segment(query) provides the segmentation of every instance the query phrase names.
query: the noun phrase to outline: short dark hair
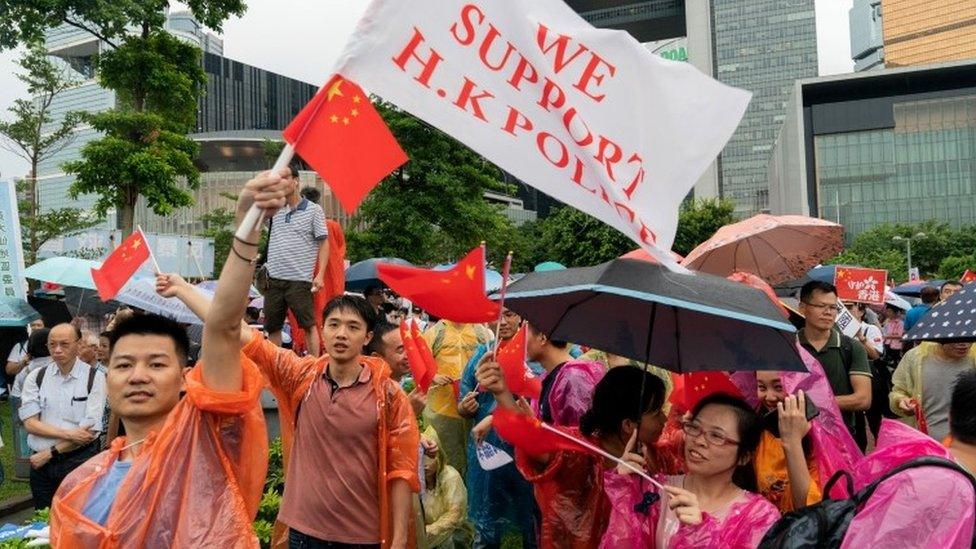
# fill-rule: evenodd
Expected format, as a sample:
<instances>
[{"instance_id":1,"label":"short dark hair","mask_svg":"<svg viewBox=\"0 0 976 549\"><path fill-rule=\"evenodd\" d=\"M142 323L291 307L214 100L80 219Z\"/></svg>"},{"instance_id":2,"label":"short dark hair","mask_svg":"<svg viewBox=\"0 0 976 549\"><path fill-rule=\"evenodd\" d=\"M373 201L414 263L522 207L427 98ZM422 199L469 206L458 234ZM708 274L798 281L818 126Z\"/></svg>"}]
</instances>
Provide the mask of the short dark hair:
<instances>
[{"instance_id":1,"label":"short dark hair","mask_svg":"<svg viewBox=\"0 0 976 549\"><path fill-rule=\"evenodd\" d=\"M940 297L940 290L932 286L926 286L921 289L920 293L920 297L923 303L928 304L935 303L939 301Z\"/></svg>"},{"instance_id":2,"label":"short dark hair","mask_svg":"<svg viewBox=\"0 0 976 549\"><path fill-rule=\"evenodd\" d=\"M385 351L384 346L383 337L387 334L400 328L397 325L381 320L375 324L373 330L373 337L364 349L364 354L381 354Z\"/></svg>"},{"instance_id":3,"label":"short dark hair","mask_svg":"<svg viewBox=\"0 0 976 549\"><path fill-rule=\"evenodd\" d=\"M594 390L591 407L580 417L580 428L584 435L591 436L595 434L608 435L619 434L620 422L626 419L639 422L643 414L660 410L664 403L666 389L662 379L635 366L620 366L609 370L597 384ZM640 408L634 406L633 402L641 402Z\"/></svg>"},{"instance_id":4,"label":"short dark hair","mask_svg":"<svg viewBox=\"0 0 976 549\"><path fill-rule=\"evenodd\" d=\"M118 341L127 335L156 335L168 337L173 341L177 356L181 366L186 366L189 358L190 343L188 335L183 326L171 319L159 315L146 313L141 315L134 315L119 322L109 334L110 357Z\"/></svg>"},{"instance_id":5,"label":"short dark hair","mask_svg":"<svg viewBox=\"0 0 976 549\"><path fill-rule=\"evenodd\" d=\"M290 162L288 166L292 176L296 179L300 178L299 177L299 173L302 167L301 162L295 159Z\"/></svg>"},{"instance_id":6,"label":"short dark hair","mask_svg":"<svg viewBox=\"0 0 976 549\"><path fill-rule=\"evenodd\" d=\"M946 280L940 287L940 292L945 288L948 286L954 286L960 288L964 287L963 286L963 285L960 281L956 280Z\"/></svg>"},{"instance_id":7,"label":"short dark hair","mask_svg":"<svg viewBox=\"0 0 976 549\"><path fill-rule=\"evenodd\" d=\"M967 370L958 376L952 392L949 414L949 420L950 434L953 439L968 445L976 445L976 407L971 403L976 402L976 370Z\"/></svg>"},{"instance_id":8,"label":"short dark hair","mask_svg":"<svg viewBox=\"0 0 976 549\"><path fill-rule=\"evenodd\" d=\"M103 331L99 333L99 338L110 338L111 336L111 332L109 331Z\"/></svg>"},{"instance_id":9,"label":"short dark hair","mask_svg":"<svg viewBox=\"0 0 976 549\"><path fill-rule=\"evenodd\" d=\"M38 358L49 357L50 353L47 344L48 337L50 329L46 328L42 328L33 331L30 335L27 342L26 349L27 354L32 358Z\"/></svg>"},{"instance_id":10,"label":"short dark hair","mask_svg":"<svg viewBox=\"0 0 976 549\"><path fill-rule=\"evenodd\" d=\"M318 204L321 198L321 192L317 189L313 187L305 187L301 189L300 194L302 197L314 203Z\"/></svg>"},{"instance_id":11,"label":"short dark hair","mask_svg":"<svg viewBox=\"0 0 976 549\"><path fill-rule=\"evenodd\" d=\"M824 293L831 293L835 295L837 294L837 289L833 284L826 282L816 280L812 280L803 285L800 291L800 302L807 302L816 290Z\"/></svg>"},{"instance_id":12,"label":"short dark hair","mask_svg":"<svg viewBox=\"0 0 976 549\"><path fill-rule=\"evenodd\" d=\"M364 298L353 295L340 295L328 302L323 313L323 320L337 310L343 310L355 312L365 322L367 331L374 331L377 319L375 311Z\"/></svg>"},{"instance_id":13,"label":"short dark hair","mask_svg":"<svg viewBox=\"0 0 976 549\"><path fill-rule=\"evenodd\" d=\"M365 297L369 297L373 295L380 294L382 293L382 287L374 285L369 285L364 289L363 296Z\"/></svg>"},{"instance_id":14,"label":"short dark hair","mask_svg":"<svg viewBox=\"0 0 976 549\"><path fill-rule=\"evenodd\" d=\"M762 433L762 425L758 414L742 399L722 393L715 393L702 398L694 407L691 414L692 418L697 418L701 411L709 405L719 405L732 409L736 416L739 442L736 458L738 460L755 452L761 439ZM756 491L756 478L751 460L744 466L737 466L733 476L733 481L742 489Z\"/></svg>"}]
</instances>

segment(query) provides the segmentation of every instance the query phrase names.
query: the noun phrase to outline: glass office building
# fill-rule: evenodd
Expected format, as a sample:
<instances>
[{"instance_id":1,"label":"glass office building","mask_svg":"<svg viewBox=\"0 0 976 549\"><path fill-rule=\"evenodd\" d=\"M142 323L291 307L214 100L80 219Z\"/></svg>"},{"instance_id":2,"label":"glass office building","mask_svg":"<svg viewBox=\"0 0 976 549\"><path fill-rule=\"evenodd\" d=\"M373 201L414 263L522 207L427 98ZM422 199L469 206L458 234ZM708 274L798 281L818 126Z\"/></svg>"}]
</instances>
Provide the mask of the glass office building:
<instances>
[{"instance_id":1,"label":"glass office building","mask_svg":"<svg viewBox=\"0 0 976 549\"><path fill-rule=\"evenodd\" d=\"M813 215L843 224L849 238L883 223L917 223L931 219L957 227L976 224L976 61L921 67L889 69L798 82L783 131L776 142L769 175L773 212Z\"/></svg>"},{"instance_id":2,"label":"glass office building","mask_svg":"<svg viewBox=\"0 0 976 549\"><path fill-rule=\"evenodd\" d=\"M755 213L768 207L767 171L769 155L785 115L785 110L794 81L818 75L814 0L712 0L712 19L715 77L722 83L752 91L753 98L740 125L721 154L719 191L722 196L733 200L740 215Z\"/></svg>"}]
</instances>

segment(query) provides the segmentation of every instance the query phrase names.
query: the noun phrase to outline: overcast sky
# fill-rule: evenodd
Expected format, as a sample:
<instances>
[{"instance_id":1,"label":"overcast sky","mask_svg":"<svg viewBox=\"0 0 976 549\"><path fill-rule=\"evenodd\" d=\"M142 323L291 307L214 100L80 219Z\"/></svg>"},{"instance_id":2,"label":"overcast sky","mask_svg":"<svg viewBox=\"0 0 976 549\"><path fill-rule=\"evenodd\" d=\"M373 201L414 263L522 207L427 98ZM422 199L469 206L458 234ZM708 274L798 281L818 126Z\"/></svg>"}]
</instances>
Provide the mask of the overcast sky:
<instances>
[{"instance_id":1,"label":"overcast sky","mask_svg":"<svg viewBox=\"0 0 976 549\"><path fill-rule=\"evenodd\" d=\"M248 10L244 16L226 22L223 35L225 56L236 60L291 77L314 83L323 82L369 0L330 0L326 2L311 2L307 0L247 0ZM848 12L853 0L816 0L819 71L821 75L852 72L853 63L850 58ZM19 68L15 63L18 52L2 52L0 56L0 118L8 119L7 109L16 99L25 95L24 87L13 75ZM27 170L28 163L0 148L0 180L23 175Z\"/></svg>"}]
</instances>

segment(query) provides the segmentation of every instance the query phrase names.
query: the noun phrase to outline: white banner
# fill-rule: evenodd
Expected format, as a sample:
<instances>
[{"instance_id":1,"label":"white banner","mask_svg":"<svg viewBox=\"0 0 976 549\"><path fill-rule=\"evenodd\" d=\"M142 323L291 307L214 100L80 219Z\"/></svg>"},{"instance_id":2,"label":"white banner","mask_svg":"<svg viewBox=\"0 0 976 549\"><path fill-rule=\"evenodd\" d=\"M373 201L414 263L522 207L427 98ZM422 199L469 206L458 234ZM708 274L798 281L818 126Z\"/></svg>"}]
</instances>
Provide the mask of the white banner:
<instances>
[{"instance_id":1,"label":"white banner","mask_svg":"<svg viewBox=\"0 0 976 549\"><path fill-rule=\"evenodd\" d=\"M688 64L660 59L623 31L595 29L560 0L373 0L337 64L336 72L448 133L526 183L617 228L665 264L674 264L668 251L675 237L679 204L731 136L746 109L751 93L718 83Z\"/></svg>"}]
</instances>

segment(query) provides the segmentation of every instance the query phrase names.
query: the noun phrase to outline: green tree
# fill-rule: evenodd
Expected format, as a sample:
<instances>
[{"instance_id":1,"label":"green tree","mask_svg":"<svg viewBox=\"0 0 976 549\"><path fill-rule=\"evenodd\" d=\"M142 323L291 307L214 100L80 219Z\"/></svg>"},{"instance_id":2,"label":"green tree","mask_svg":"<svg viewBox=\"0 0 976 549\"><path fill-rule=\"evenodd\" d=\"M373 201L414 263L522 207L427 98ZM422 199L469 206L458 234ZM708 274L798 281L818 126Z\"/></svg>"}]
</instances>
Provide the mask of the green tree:
<instances>
[{"instance_id":1,"label":"green tree","mask_svg":"<svg viewBox=\"0 0 976 549\"><path fill-rule=\"evenodd\" d=\"M214 273L216 277L221 271L230 251L234 234L235 211L234 206L228 207L218 207L200 216L200 220L204 225L204 229L198 235L203 237L212 238L214 243ZM220 193L225 198L236 204L237 196L227 193Z\"/></svg>"},{"instance_id":2,"label":"green tree","mask_svg":"<svg viewBox=\"0 0 976 549\"><path fill-rule=\"evenodd\" d=\"M385 103L377 103L377 108L410 159L409 163L386 178L370 193L359 208L355 225L365 228L347 232L348 254L352 262L372 257L394 256L419 264L428 264L455 260L482 241L487 241L490 264L500 267L508 250L517 243L516 228L500 211L500 207L486 202L482 196L486 190L510 195L514 189L502 182L499 170L486 160L442 132L418 119Z\"/></svg>"},{"instance_id":3,"label":"green tree","mask_svg":"<svg viewBox=\"0 0 976 549\"><path fill-rule=\"evenodd\" d=\"M35 264L39 248L50 239L73 234L96 225L100 220L75 208L64 208L41 213L39 208L36 176L39 164L71 143L73 132L79 122L77 113L68 113L56 124L50 108L56 97L76 83L65 68L57 66L38 44L31 44L18 63L24 71L16 76L26 84L30 99L17 99L8 110L12 116L11 121L0 121L1 146L30 163L30 173L18 186L18 207L22 232L22 246L26 266Z\"/></svg>"},{"instance_id":4,"label":"green tree","mask_svg":"<svg viewBox=\"0 0 976 549\"><path fill-rule=\"evenodd\" d=\"M679 212L679 219L675 239L672 248L675 252L683 256L691 252L695 247L712 237L719 228L735 221L733 213L735 206L733 202L727 199L711 198L713 199L697 199L683 203Z\"/></svg>"},{"instance_id":5,"label":"green tree","mask_svg":"<svg viewBox=\"0 0 976 549\"><path fill-rule=\"evenodd\" d=\"M940 263L938 273L940 279L953 280L957 280L968 270L976 271L976 255L971 254L969 255L955 255L944 258Z\"/></svg>"},{"instance_id":6,"label":"green tree","mask_svg":"<svg viewBox=\"0 0 976 549\"><path fill-rule=\"evenodd\" d=\"M568 267L595 265L615 258L637 247L634 242L612 227L581 211L569 206L563 206L550 212L549 216L540 222L536 256L539 261L556 261Z\"/></svg>"},{"instance_id":7,"label":"green tree","mask_svg":"<svg viewBox=\"0 0 976 549\"><path fill-rule=\"evenodd\" d=\"M100 84L116 92L118 107L101 113L85 115L85 121L105 136L83 147L80 160L64 165L65 171L77 175L70 191L72 196L89 193L96 195L95 212L103 216L111 207L118 210L120 227L126 235L132 232L135 205L140 194L157 215L168 215L176 208L190 205L193 197L185 190L197 188L199 175L192 162L198 147L184 135L193 127L198 96L205 79L198 48L167 33L164 27L169 0L0 0L0 48L9 48L21 43L41 40L45 31L62 24L73 26L101 39L109 48L98 59L97 67ZM242 14L245 8L242 0L188 0L187 4L194 16L204 25L217 31L229 16Z\"/></svg>"}]
</instances>

